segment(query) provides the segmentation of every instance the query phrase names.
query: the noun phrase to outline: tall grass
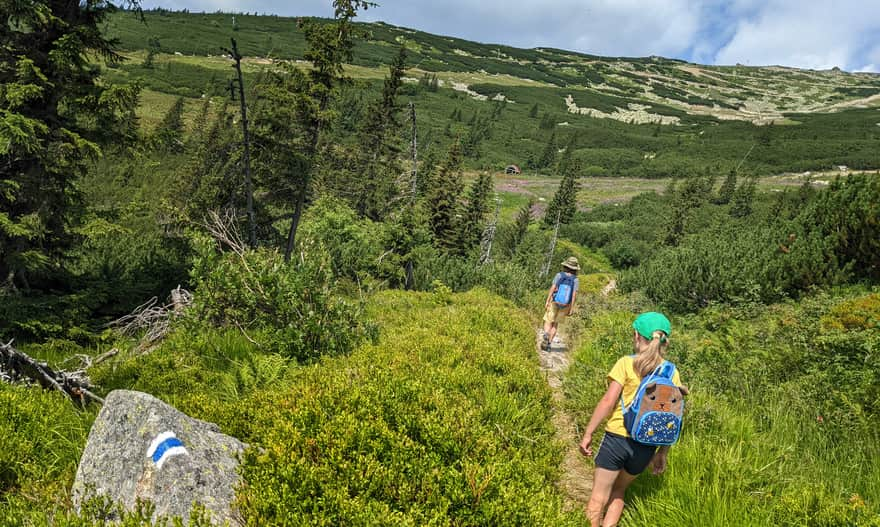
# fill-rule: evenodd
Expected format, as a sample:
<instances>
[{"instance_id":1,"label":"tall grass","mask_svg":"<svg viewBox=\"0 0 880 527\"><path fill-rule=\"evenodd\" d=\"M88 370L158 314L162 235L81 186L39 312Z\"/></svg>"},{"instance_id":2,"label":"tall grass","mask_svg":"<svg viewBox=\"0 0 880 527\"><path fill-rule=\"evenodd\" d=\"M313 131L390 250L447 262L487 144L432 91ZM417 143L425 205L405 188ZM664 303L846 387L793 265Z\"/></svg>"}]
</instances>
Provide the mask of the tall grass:
<instances>
[{"instance_id":1,"label":"tall grass","mask_svg":"<svg viewBox=\"0 0 880 527\"><path fill-rule=\"evenodd\" d=\"M863 425L863 419L840 412L830 418L827 403L816 398L817 387L829 398L841 397L848 379L839 379L840 387L825 385L826 380L812 374L808 356L791 332L810 334L820 318L855 292L805 302L767 307L750 316L730 310L713 311L673 321L674 332L669 356L681 369L683 382L691 388L681 441L671 449L668 472L659 477L645 473L630 488L622 525L749 526L781 525L792 526L880 526L880 437L874 425ZM633 310L622 305L589 318L571 375L565 383L569 406L583 426L605 388L605 375L618 357L629 352Z\"/></svg>"}]
</instances>

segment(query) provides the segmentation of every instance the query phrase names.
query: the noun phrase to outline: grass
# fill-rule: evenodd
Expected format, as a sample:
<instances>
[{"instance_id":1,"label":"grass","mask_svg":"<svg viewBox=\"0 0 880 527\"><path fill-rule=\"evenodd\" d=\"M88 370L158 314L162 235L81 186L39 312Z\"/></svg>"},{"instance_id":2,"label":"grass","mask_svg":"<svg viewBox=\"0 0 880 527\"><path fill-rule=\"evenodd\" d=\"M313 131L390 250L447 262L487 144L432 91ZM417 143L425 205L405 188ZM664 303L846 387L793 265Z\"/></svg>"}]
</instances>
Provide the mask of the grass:
<instances>
[{"instance_id":1,"label":"grass","mask_svg":"<svg viewBox=\"0 0 880 527\"><path fill-rule=\"evenodd\" d=\"M298 366L253 345L239 330L224 331L190 326L176 330L152 354L122 355L90 372L103 389L126 388L149 392L192 416L218 423L222 430L258 447L245 456L242 472L249 485L239 490L239 504L247 525L287 524L432 525L579 525L580 514L562 511L562 498L555 486L561 454L550 423L550 393L532 354L534 340L529 313L481 289L464 294L385 291L368 300L370 317L381 325L380 339L345 356L324 359L309 366ZM96 408L82 413L57 395L34 388L0 385L0 429L8 445L0 454L0 522L4 525L91 525L87 517L71 513L68 493Z\"/></svg>"},{"instance_id":2,"label":"grass","mask_svg":"<svg viewBox=\"0 0 880 527\"><path fill-rule=\"evenodd\" d=\"M765 307L751 314L724 308L673 320L674 333L670 357L681 369L683 382L691 388L682 440L671 449L669 471L661 477L642 475L631 488L623 525L752 526L775 525L836 525L875 526L880 515L880 458L875 429L852 422L834 422L814 399L810 387L815 380L796 365L802 352L792 336L812 332L817 318L847 311L849 305L871 305L863 290L853 290L802 302ZM565 383L567 405L583 427L605 388L604 375L618 357L629 352L631 313L654 307L631 295L605 301L587 315L573 366Z\"/></svg>"}]
</instances>

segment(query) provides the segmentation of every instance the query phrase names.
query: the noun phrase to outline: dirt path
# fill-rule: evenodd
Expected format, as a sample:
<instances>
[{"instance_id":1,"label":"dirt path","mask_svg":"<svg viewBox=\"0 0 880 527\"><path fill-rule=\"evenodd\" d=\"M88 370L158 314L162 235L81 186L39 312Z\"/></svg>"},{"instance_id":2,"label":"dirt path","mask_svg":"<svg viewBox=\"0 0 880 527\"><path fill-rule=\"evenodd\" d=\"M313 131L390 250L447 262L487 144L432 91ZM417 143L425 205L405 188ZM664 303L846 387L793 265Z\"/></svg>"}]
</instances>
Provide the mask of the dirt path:
<instances>
[{"instance_id":1,"label":"dirt path","mask_svg":"<svg viewBox=\"0 0 880 527\"><path fill-rule=\"evenodd\" d=\"M566 510L582 510L588 501L592 488L592 464L587 461L579 451L580 433L573 417L564 410L564 395L562 389L563 380L572 361L572 353L567 325L564 321L560 326L559 336L566 345L563 351L553 347L548 351L540 350L542 329L538 328L536 335L536 349L542 370L552 391L553 403L553 415L552 419L556 432L557 439L565 445L565 452L561 466L562 474L558 485L566 497ZM601 291L601 296L606 296L616 289L616 281L612 279Z\"/></svg>"}]
</instances>

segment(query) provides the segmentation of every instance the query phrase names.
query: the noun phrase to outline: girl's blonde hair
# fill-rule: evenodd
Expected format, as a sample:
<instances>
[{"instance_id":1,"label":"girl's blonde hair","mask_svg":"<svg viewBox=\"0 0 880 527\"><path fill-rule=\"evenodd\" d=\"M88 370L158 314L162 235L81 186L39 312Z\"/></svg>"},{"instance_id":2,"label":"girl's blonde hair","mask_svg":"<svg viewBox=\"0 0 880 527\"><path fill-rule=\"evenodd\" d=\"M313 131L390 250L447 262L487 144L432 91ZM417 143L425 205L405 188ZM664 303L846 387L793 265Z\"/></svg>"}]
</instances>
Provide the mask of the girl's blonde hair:
<instances>
[{"instance_id":1,"label":"girl's blonde hair","mask_svg":"<svg viewBox=\"0 0 880 527\"><path fill-rule=\"evenodd\" d=\"M662 330L655 330L652 334L652 339L649 341L637 333L638 343L635 357L633 361L633 366L635 371L640 377L644 377L652 373L664 360L663 356L667 349L669 344L667 335Z\"/></svg>"}]
</instances>

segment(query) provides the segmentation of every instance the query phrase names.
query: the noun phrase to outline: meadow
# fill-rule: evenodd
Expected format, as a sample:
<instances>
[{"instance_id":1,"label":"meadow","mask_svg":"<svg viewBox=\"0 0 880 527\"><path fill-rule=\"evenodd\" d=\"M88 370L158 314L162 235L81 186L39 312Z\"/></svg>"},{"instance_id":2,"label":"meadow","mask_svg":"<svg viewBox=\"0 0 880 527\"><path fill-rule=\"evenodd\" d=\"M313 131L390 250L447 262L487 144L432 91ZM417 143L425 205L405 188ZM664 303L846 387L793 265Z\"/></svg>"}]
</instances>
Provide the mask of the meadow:
<instances>
[{"instance_id":1,"label":"meadow","mask_svg":"<svg viewBox=\"0 0 880 527\"><path fill-rule=\"evenodd\" d=\"M880 377L880 178L880 111L863 99L874 96L878 81L871 76L772 68L708 67L659 58L605 58L549 49L526 50L463 41L381 24L357 24L349 63L314 56L322 29L345 27L341 22L236 14L157 11L111 13L99 30L119 41L122 63L96 59L80 65L86 93L130 83L134 89L74 100L57 115L89 139L38 149L41 126L16 128L25 141L8 141L24 165L0 181L0 271L0 339L60 369L84 368L101 394L120 388L145 391L253 446L243 457L236 504L245 525L582 525L585 518L560 486L564 450L553 429L554 412L565 412L581 431L602 392L608 367L629 351L631 318L642 310L663 310L673 319L672 356L690 389L682 441L673 448L667 475L641 477L632 489L624 525L880 526L880 469L877 424ZM74 511L69 490L97 407L78 408L55 392L0 381L0 525L104 526L115 513L125 526L151 525L149 507L124 513L101 501ZM550 277L564 258L574 255L583 269L579 314L566 322L572 361L556 401L535 354L535 338ZM179 284L193 291L193 301L154 342L113 329L113 322L154 296L161 302ZM229 100L231 62L219 54L232 36L240 45L252 144L244 154L238 101ZM567 96L577 105L610 114L646 103L652 115L679 119L670 125L568 113ZM34 123L45 109L24 99L2 111ZM744 108L758 101L778 115L761 126L743 118ZM34 93L34 76L23 74L2 93ZM412 173L409 103L416 111L417 173ZM79 111L121 93L120 105L90 113ZM90 367L83 361L116 348L116 357ZM598 293L613 278L619 286L610 296ZM45 191L49 175L64 192ZM521 165L523 174L503 174L509 164ZM316 63L335 74L314 76Z\"/></svg>"}]
</instances>

